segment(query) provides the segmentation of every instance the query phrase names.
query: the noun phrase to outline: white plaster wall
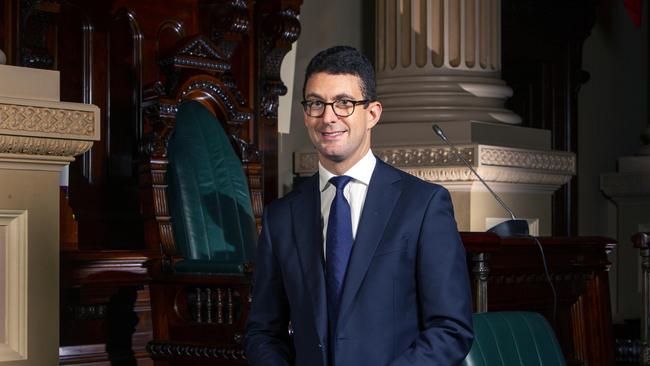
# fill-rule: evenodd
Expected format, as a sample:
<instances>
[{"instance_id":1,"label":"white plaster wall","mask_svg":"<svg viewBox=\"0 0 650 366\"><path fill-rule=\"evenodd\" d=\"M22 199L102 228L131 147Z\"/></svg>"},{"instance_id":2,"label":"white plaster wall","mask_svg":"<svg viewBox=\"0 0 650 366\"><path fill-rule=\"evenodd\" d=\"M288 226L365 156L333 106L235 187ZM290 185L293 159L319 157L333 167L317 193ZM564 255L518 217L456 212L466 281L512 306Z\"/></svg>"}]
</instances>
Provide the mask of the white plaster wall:
<instances>
[{"instance_id":1,"label":"white plaster wall","mask_svg":"<svg viewBox=\"0 0 650 366\"><path fill-rule=\"evenodd\" d=\"M300 36L294 47L296 47L295 69L293 89L290 128L290 134L279 134L278 147L278 178L279 196L285 195L291 189L293 177L293 163L292 156L294 151L302 149L310 148L311 144L304 128L302 107L299 103L302 99L302 92L305 70L311 58L322 49L337 45L349 45L361 49L364 30L363 26L362 1L331 0L327 1L313 0L305 0L300 10L300 21L302 28ZM366 55L372 60L374 55Z\"/></svg>"}]
</instances>

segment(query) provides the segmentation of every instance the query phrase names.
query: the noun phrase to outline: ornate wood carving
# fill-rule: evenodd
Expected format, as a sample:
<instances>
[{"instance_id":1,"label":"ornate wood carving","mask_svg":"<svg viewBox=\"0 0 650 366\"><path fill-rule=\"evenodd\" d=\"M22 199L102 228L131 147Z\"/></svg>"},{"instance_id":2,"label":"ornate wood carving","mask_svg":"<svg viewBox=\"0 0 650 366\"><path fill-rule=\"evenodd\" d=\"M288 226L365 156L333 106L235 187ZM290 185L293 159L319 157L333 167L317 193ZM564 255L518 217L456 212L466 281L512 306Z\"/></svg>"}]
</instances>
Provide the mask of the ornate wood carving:
<instances>
[{"instance_id":1,"label":"ornate wood carving","mask_svg":"<svg viewBox=\"0 0 650 366\"><path fill-rule=\"evenodd\" d=\"M174 306L178 316L186 321L190 322L212 324L227 324L231 325L241 321L244 311L243 307L246 302L237 289L229 286L189 286L184 289L177 289Z\"/></svg>"},{"instance_id":2,"label":"ornate wood carving","mask_svg":"<svg viewBox=\"0 0 650 366\"><path fill-rule=\"evenodd\" d=\"M244 361L246 358L243 349L239 348L228 348L199 345L165 342L152 342L147 345L147 351L155 358L163 358L196 359L219 360L237 361L238 360Z\"/></svg>"},{"instance_id":3,"label":"ornate wood carving","mask_svg":"<svg viewBox=\"0 0 650 366\"><path fill-rule=\"evenodd\" d=\"M260 60L261 70L261 83L260 87L261 97L260 112L265 119L277 120L278 96L286 94L287 90L280 77L280 70L282 62L286 54L291 48L292 43L297 40L300 33L300 26L297 9L288 6L271 13L265 14L262 23L262 27L264 34L262 41L262 59Z\"/></svg>"},{"instance_id":4,"label":"ornate wood carving","mask_svg":"<svg viewBox=\"0 0 650 366\"><path fill-rule=\"evenodd\" d=\"M20 38L21 38L19 51L20 57L20 66L40 68L56 68L56 50L51 46L54 41L53 36L56 25L57 16L60 11L60 1L56 0L20 0L20 25L21 29Z\"/></svg>"},{"instance_id":5,"label":"ornate wood carving","mask_svg":"<svg viewBox=\"0 0 650 366\"><path fill-rule=\"evenodd\" d=\"M205 12L203 27L204 31L215 43L220 45L223 52L227 59L230 60L237 46L247 34L251 28L250 20L248 15L249 7L246 0L222 0L220 1L207 2L202 4L202 12Z\"/></svg>"},{"instance_id":6,"label":"ornate wood carving","mask_svg":"<svg viewBox=\"0 0 650 366\"><path fill-rule=\"evenodd\" d=\"M71 214L78 222L78 242L68 248L101 253L106 249L141 250L151 247L149 268L154 274L158 268L168 268L176 254L165 193L166 147L179 103L188 99L200 100L211 109L223 124L243 162L249 182L254 212L259 226L264 204L277 196L277 164L275 119L278 94L285 93L279 77L280 62L299 33L298 19L299 0L276 0L257 2L250 0L193 0L162 5L143 1L22 0L4 7L15 12L15 34L2 32L0 39L5 46L17 40L16 49L7 50L13 60L27 57L32 66L54 67L61 71L61 95L65 100L98 104L101 110L101 138L90 151L71 165L69 196ZM108 355L85 341L101 343L103 338L84 327L78 334L62 334L62 362L77 363L84 357L93 362L106 362ZM101 316L106 300L76 302L76 295L106 291L106 283L84 283L82 292L64 291L62 298L68 310L65 320L107 322ZM223 290L221 304L214 296L225 286L211 288L213 301L203 302L215 315L211 320L238 323L236 296L229 303L227 290ZM33 152L76 151L84 146L60 146L49 140L25 142ZM100 271L111 271L110 265L96 267L74 261L65 263L71 272L100 276ZM127 276L116 288L132 288L137 279ZM0 141L0 149L13 152L14 140ZM73 277L67 287L75 288L87 278ZM142 350L135 349L135 358L146 358ZM145 310L143 327L150 326ZM249 294L237 288L244 300ZM123 322L132 321L125 311ZM266 113L261 113L261 105L266 106ZM115 274L125 272L122 266ZM96 320L80 320L89 316Z\"/></svg>"}]
</instances>

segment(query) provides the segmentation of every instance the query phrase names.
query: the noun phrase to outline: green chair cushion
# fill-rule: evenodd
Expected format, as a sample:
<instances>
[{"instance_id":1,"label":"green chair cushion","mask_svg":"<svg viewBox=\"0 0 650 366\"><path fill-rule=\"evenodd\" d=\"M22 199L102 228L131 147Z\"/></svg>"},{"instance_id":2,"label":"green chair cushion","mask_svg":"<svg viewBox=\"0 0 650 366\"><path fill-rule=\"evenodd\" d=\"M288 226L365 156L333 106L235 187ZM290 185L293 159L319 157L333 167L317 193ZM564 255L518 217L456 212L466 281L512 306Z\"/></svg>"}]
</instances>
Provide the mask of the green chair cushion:
<instances>
[{"instance_id":1,"label":"green chair cushion","mask_svg":"<svg viewBox=\"0 0 650 366\"><path fill-rule=\"evenodd\" d=\"M257 233L247 181L242 165L220 123L211 112L198 102L192 101L181 104L176 117L176 124L169 141L168 148L169 165L167 175L168 186L167 194L175 243L184 259L175 266L176 270L182 272L209 273L243 273L243 263L252 260Z\"/></svg>"},{"instance_id":2,"label":"green chair cushion","mask_svg":"<svg viewBox=\"0 0 650 366\"><path fill-rule=\"evenodd\" d=\"M540 314L531 312L516 312L491 312L474 314L473 320L475 336L474 343L462 366L557 366L566 365L560 346L550 325Z\"/></svg>"}]
</instances>

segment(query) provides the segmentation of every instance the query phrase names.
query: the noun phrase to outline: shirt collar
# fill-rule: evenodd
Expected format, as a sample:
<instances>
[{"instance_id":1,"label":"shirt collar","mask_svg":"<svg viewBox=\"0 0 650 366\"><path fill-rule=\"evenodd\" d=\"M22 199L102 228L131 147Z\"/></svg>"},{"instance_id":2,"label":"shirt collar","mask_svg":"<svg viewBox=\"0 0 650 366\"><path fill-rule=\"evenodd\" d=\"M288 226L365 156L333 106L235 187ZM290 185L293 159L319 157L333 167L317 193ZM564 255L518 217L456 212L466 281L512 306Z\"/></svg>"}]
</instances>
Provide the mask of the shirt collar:
<instances>
[{"instance_id":1,"label":"shirt collar","mask_svg":"<svg viewBox=\"0 0 650 366\"><path fill-rule=\"evenodd\" d=\"M351 177L356 181L360 182L366 185L369 185L372 174L376 164L376 158L370 148L365 156L347 171L343 174ZM330 178L336 176L321 165L320 160L318 164L319 168L319 187L321 192L326 188L329 183Z\"/></svg>"}]
</instances>

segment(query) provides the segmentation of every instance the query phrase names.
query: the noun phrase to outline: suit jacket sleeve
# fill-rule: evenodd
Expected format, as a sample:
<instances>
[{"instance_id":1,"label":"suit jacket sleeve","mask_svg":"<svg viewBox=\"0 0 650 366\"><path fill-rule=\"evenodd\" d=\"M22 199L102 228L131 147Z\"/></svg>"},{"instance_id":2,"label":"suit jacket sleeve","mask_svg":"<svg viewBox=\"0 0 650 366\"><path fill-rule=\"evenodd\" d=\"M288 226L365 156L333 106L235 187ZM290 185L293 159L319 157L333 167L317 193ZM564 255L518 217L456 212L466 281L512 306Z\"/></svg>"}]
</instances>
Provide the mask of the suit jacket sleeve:
<instances>
[{"instance_id":1,"label":"suit jacket sleeve","mask_svg":"<svg viewBox=\"0 0 650 366\"><path fill-rule=\"evenodd\" d=\"M263 220L263 228L258 242L253 287L253 300L246 327L245 346L248 361L251 366L260 365L268 366L283 365L291 365L293 357L293 347L288 334L289 312L289 306L278 262L273 250L273 244L270 237L268 225L268 213L265 209Z\"/></svg>"},{"instance_id":2,"label":"suit jacket sleeve","mask_svg":"<svg viewBox=\"0 0 650 366\"><path fill-rule=\"evenodd\" d=\"M421 330L411 347L390 364L394 366L409 365L447 366L460 364L468 353L473 339L471 297L465 251L456 226L449 192L441 186L428 203L418 242L417 277L418 297L421 321Z\"/></svg>"}]
</instances>

